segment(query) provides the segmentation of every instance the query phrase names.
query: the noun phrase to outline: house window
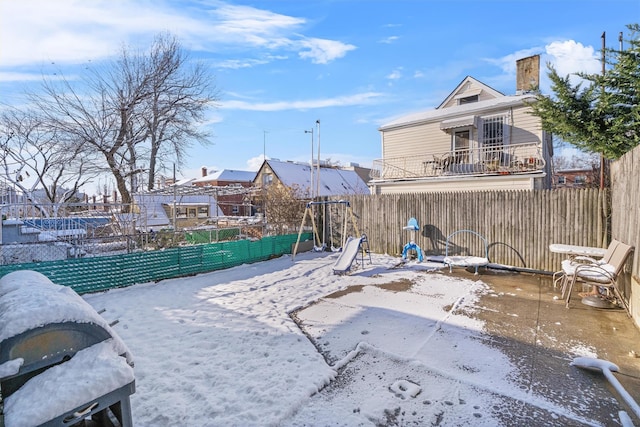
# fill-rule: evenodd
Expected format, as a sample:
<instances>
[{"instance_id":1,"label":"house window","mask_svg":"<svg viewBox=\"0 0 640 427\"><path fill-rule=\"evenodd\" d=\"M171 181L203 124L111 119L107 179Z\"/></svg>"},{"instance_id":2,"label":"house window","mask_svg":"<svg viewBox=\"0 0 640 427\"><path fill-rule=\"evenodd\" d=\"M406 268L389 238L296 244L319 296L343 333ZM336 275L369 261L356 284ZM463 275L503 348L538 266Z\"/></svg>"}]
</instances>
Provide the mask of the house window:
<instances>
[{"instance_id":1,"label":"house window","mask_svg":"<svg viewBox=\"0 0 640 427\"><path fill-rule=\"evenodd\" d=\"M458 163L469 163L470 133L470 132L467 128L467 130L463 130L455 131L453 135L453 147L455 162Z\"/></svg>"},{"instance_id":2,"label":"house window","mask_svg":"<svg viewBox=\"0 0 640 427\"><path fill-rule=\"evenodd\" d=\"M504 118L505 117L501 116L486 118L483 121L483 145L486 146L493 146L491 147L502 146L504 143Z\"/></svg>"},{"instance_id":3,"label":"house window","mask_svg":"<svg viewBox=\"0 0 640 427\"><path fill-rule=\"evenodd\" d=\"M576 175L574 179L574 183L577 185L584 185L586 182L586 176L584 175Z\"/></svg>"},{"instance_id":4,"label":"house window","mask_svg":"<svg viewBox=\"0 0 640 427\"><path fill-rule=\"evenodd\" d=\"M198 218L208 218L209 208L207 207L198 207Z\"/></svg>"},{"instance_id":5,"label":"house window","mask_svg":"<svg viewBox=\"0 0 640 427\"><path fill-rule=\"evenodd\" d=\"M566 184L566 177L564 176L559 176L558 179L558 184Z\"/></svg>"},{"instance_id":6,"label":"house window","mask_svg":"<svg viewBox=\"0 0 640 427\"><path fill-rule=\"evenodd\" d=\"M232 209L232 213L235 215L239 214L239 206L237 205L233 205Z\"/></svg>"},{"instance_id":7,"label":"house window","mask_svg":"<svg viewBox=\"0 0 640 427\"><path fill-rule=\"evenodd\" d=\"M262 177L263 187L267 187L271 185L273 182L273 175L269 173L265 173Z\"/></svg>"},{"instance_id":8,"label":"house window","mask_svg":"<svg viewBox=\"0 0 640 427\"><path fill-rule=\"evenodd\" d=\"M482 128L479 130L482 143L482 150L486 160L494 163L497 162L502 165L509 161L503 151L506 140L507 142L506 134L508 130L507 121L507 116L503 115L495 115L497 116L484 117L482 120Z\"/></svg>"},{"instance_id":9,"label":"house window","mask_svg":"<svg viewBox=\"0 0 640 427\"><path fill-rule=\"evenodd\" d=\"M478 102L478 95L472 95L474 96L470 96L461 98L458 99L458 105L462 105L471 103Z\"/></svg>"}]
</instances>

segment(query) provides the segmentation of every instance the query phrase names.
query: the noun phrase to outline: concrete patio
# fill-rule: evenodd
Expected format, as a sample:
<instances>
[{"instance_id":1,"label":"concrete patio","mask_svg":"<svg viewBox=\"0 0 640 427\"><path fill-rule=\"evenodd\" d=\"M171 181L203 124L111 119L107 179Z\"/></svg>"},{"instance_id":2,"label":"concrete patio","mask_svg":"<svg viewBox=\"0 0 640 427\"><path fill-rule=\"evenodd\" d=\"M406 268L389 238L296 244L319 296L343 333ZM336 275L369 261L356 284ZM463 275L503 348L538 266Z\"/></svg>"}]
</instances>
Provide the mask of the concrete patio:
<instances>
[{"instance_id":1,"label":"concrete patio","mask_svg":"<svg viewBox=\"0 0 640 427\"><path fill-rule=\"evenodd\" d=\"M441 274L484 282L491 288L474 305L479 309L467 314L483 321L485 326L485 343L500 350L518 367L517 383L523 395L533 399L504 395L497 391L501 404L489 409L502 425L577 426L588 425L621 426L621 410L625 412L635 425L640 425L640 420L610 384L601 371L581 369L570 364L578 353L597 354L597 358L615 363L620 368L615 376L636 402L640 396L640 331L622 309L599 309L582 304L576 290L569 310L560 296L560 288L554 288L551 276L481 269L479 276L463 269L454 269L453 274L446 271L425 274ZM330 406L331 399L350 398L351 379L368 375L391 377L392 373L375 371L375 357L366 354L344 366L342 373L348 380L336 382L319 393L317 407ZM386 426L413 425L452 425L451 417L444 420L428 412L425 405L433 407L434 399L426 400L420 402L402 402L395 412L388 414ZM452 380L446 373L423 366L420 370L412 372L413 378L422 378L422 384ZM338 300L349 294L352 302L355 294L362 291L361 286L325 297ZM452 422L456 425L486 425L478 414L479 419L467 418ZM409 292L411 284L397 284L382 288L390 292ZM459 401L443 398L441 402L449 405L468 404L468 392L465 398L460 397ZM492 392L492 385L475 384L483 392ZM553 407L538 403L545 400L553 402ZM315 342L317 348L322 349L323 343ZM558 411L559 406L567 411ZM398 372L402 370L400 361Z\"/></svg>"}]
</instances>

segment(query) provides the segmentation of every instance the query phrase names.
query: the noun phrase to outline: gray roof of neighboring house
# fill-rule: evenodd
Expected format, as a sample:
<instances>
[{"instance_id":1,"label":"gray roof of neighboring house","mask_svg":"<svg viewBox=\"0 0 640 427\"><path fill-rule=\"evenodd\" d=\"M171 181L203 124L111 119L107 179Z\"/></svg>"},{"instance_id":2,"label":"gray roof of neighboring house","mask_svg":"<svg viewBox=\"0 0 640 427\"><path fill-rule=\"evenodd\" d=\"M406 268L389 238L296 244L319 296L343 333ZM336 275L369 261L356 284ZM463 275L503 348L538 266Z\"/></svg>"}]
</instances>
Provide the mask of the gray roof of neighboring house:
<instances>
[{"instance_id":1,"label":"gray roof of neighboring house","mask_svg":"<svg viewBox=\"0 0 640 427\"><path fill-rule=\"evenodd\" d=\"M516 95L499 97L494 99L465 104L447 108L422 111L402 116L383 125L379 129L380 131L421 122L428 122L488 111L500 109L523 104L524 101L532 101L536 99L536 96L532 94L525 94L523 95Z\"/></svg>"},{"instance_id":2,"label":"gray roof of neighboring house","mask_svg":"<svg viewBox=\"0 0 640 427\"><path fill-rule=\"evenodd\" d=\"M332 196L352 194L369 194L370 192L366 182L353 170L349 170L325 167L320 166L320 175L319 196ZM311 174L310 165L306 163L287 162L275 160L266 160L269 166L284 185L288 187L296 186L303 191L309 189L311 185ZM317 168L313 169L313 192L317 186Z\"/></svg>"},{"instance_id":3,"label":"gray roof of neighboring house","mask_svg":"<svg viewBox=\"0 0 640 427\"><path fill-rule=\"evenodd\" d=\"M253 182L257 172L226 169L222 169L224 170L214 172L203 177L195 179L192 183L197 183L213 181L219 181L242 182Z\"/></svg>"}]
</instances>

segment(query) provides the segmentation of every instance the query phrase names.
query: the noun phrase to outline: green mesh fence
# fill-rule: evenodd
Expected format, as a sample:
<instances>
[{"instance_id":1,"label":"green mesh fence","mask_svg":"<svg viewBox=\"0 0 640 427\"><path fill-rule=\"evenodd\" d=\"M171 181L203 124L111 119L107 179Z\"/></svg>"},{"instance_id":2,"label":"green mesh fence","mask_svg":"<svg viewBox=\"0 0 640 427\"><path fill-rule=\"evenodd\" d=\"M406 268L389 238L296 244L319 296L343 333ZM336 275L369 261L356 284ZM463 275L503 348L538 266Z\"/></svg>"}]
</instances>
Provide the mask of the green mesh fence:
<instances>
[{"instance_id":1,"label":"green mesh fence","mask_svg":"<svg viewBox=\"0 0 640 427\"><path fill-rule=\"evenodd\" d=\"M70 287L80 294L106 290L114 288L213 271L248 263L262 261L291 252L297 238L297 234L266 237L256 241L245 240L229 241L172 248L154 251L100 257L82 258L46 262L4 265L0 266L0 277L10 272L20 270L30 270L37 271L45 275L54 283ZM312 239L312 233L306 233L301 236L301 241Z\"/></svg>"},{"instance_id":2,"label":"green mesh fence","mask_svg":"<svg viewBox=\"0 0 640 427\"><path fill-rule=\"evenodd\" d=\"M201 230L192 231L185 233L185 238L189 243L196 244L201 244L229 240L230 240L240 235L240 228L231 228L227 229Z\"/></svg>"}]
</instances>

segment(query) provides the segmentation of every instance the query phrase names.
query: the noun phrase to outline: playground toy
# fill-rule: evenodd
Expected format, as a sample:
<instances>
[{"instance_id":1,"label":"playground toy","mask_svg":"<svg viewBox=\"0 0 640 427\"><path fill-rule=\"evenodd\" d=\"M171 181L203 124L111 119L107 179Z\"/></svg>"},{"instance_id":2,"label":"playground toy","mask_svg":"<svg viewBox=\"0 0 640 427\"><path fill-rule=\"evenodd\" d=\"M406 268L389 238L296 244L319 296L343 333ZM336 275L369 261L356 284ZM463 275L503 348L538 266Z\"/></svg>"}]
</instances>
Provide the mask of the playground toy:
<instances>
[{"instance_id":1,"label":"playground toy","mask_svg":"<svg viewBox=\"0 0 640 427\"><path fill-rule=\"evenodd\" d=\"M334 274L344 274L350 271L352 265L359 252L361 253L361 265L364 265L364 254L369 253L369 261L371 264L371 258L367 236L363 234L360 238L349 237L343 249L335 263L333 269Z\"/></svg>"},{"instance_id":2,"label":"playground toy","mask_svg":"<svg viewBox=\"0 0 640 427\"><path fill-rule=\"evenodd\" d=\"M327 248L326 240L327 230L329 233L329 242L332 251L339 251L345 248L348 236L348 219L350 219L355 235L360 236L357 225L357 223L349 202L344 200L337 201L327 201L311 202L307 203L297 238L292 255L293 260L297 252L301 236L308 216L311 222L314 239L314 250L319 251L323 251ZM341 214L342 218L342 223L338 229L341 229L340 236L340 247L334 247L334 230L331 209L334 205L342 208ZM313 206L324 207L324 214L322 232L322 239L317 226L313 211ZM329 207L329 214L327 215L327 207ZM328 230L326 226L328 221Z\"/></svg>"},{"instance_id":3,"label":"playground toy","mask_svg":"<svg viewBox=\"0 0 640 427\"><path fill-rule=\"evenodd\" d=\"M479 274L477 269L481 266L486 266L489 264L488 253L488 246L487 241L483 236L476 232L471 230L458 230L448 236L446 242L445 257L443 261L445 265L448 265L451 273L453 266L462 267L475 267L475 275ZM449 255L451 242L452 238L459 233L467 233L478 238L482 242L484 249L484 256L460 255Z\"/></svg>"},{"instance_id":4,"label":"playground toy","mask_svg":"<svg viewBox=\"0 0 640 427\"><path fill-rule=\"evenodd\" d=\"M408 221L407 225L403 229L411 232L411 237L410 242L406 244L403 248L402 255L402 259L406 260L411 252L411 251L415 251L418 261L421 262L423 261L423 253L421 249L415 242L415 234L419 229L419 227L417 219L412 217Z\"/></svg>"}]
</instances>

